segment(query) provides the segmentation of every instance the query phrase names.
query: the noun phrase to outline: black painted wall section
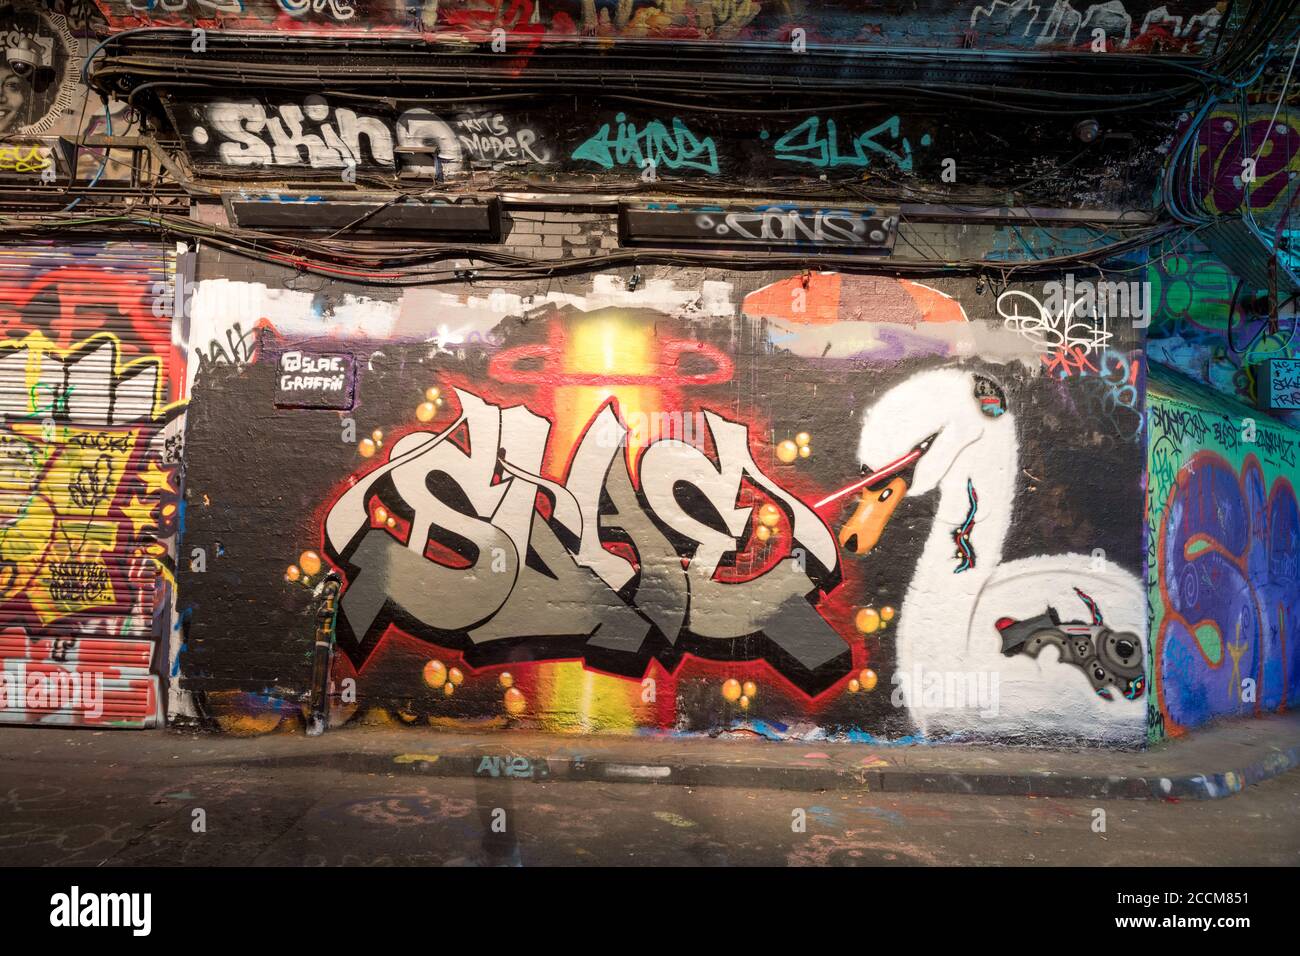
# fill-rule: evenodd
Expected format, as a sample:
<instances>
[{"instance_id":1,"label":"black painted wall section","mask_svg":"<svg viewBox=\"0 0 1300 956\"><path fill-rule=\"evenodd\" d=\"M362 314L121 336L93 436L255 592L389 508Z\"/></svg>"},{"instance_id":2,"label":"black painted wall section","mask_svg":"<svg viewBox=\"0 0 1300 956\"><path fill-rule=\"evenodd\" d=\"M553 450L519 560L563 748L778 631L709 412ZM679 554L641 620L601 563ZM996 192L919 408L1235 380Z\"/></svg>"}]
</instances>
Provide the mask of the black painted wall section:
<instances>
[{"instance_id":1,"label":"black painted wall section","mask_svg":"<svg viewBox=\"0 0 1300 956\"><path fill-rule=\"evenodd\" d=\"M892 359L802 357L778 345L786 330L754 314L722 319L666 309L546 307L505 315L483 342L438 349L428 339L455 316L424 311L395 338L340 335L334 313L354 294L398 302L403 293L311 280L319 320L316 334L260 331L256 360L241 367L205 359L197 372L187 423L186 531L181 556L204 551L203 573L181 564L180 601L188 610L188 636L181 662L184 688L203 694L212 713L288 707L308 691L314 642L315 576L298 555L309 550L336 564L348 587L359 592L355 546L332 547L323 531L332 507L351 485L385 461L403 435L447 429L456 418L456 387L501 409L522 406L552 421L554 450L543 476L563 482L563 464L581 436L563 410L583 385L557 370L556 335L573 343L586 323L614 320L658 343L689 342L727 358L729 373L716 383L680 387L673 398L689 413L708 409L747 429L757 469L809 505L861 475L858 445L866 411L897 386L938 369L996 382L1002 402L1015 414L1019 444L1013 518L1001 561L1101 548L1124 574L1138 575L1142 559L1141 418L1119 415L1085 375L1054 379L1032 352L1027 362L941 355L929 330L891 317L891 308L860 300L857 311L876 315L897 354ZM636 689L642 675L674 674L672 700L636 713L636 724L708 732L728 723L717 688L725 675L755 668L764 693L760 715L783 726L897 737L916 730L908 711L891 702L895 631L859 632L853 625L863 607L942 617L943 608L906 608L928 532L939 519L937 492L905 497L890 522L884 545L859 557L840 542L837 567L806 600L845 642L846 652L809 671L767 633L712 643L653 630L643 645L618 653L591 647L585 624L569 634L535 635L482 643L413 614L385 613L401 634L380 629L362 636L341 625L337 679L357 678L363 706L424 718L476 721L503 717L497 674L504 667L527 680L544 661L580 658ZM276 407L279 356L287 350L355 356L355 405L350 412ZM198 279L222 278L302 291L306 282L290 273L230 256L203 253ZM994 293L977 294L972 281L936 280L932 287L959 302L980 342L1004 327ZM661 276L701 289L706 280L732 283L732 302L790 277L766 274L664 272ZM430 693L428 661L455 662L471 676L453 698ZM564 611L535 583L523 597L524 620L538 623ZM780 462L778 444L801 433L812 435L812 455L791 465ZM833 535L854 516L856 494L819 513ZM572 569L557 574L535 533L528 563L561 586ZM868 664L881 684L874 696L845 691L846 681ZM1108 351L1128 355L1137 333L1115 325ZM410 519L390 486L376 492L389 515ZM661 532L666 525L642 489L640 506ZM378 428L382 445L367 459L358 448ZM419 418L431 386L446 404ZM592 277L568 278L564 290L590 292ZM703 358L680 369L707 378L712 364ZM488 291L467 286L442 289L461 300ZM507 292L545 295L545 285L521 283ZM600 592L612 607L630 603L611 588ZM504 374L493 357L529 355L505 364L518 374ZM763 555L749 530L742 551ZM1061 606L1063 619L1078 619L1080 607ZM354 421L356 442L344 441L347 419ZM436 497L457 498L430 478ZM545 691L544 682L530 689L530 705ZM290 564L309 580L286 580ZM678 374L660 362L649 375ZM684 557L695 546L673 538ZM881 279L882 296L897 280ZM1083 675L1050 673L1066 682ZM826 348L839 324L829 323Z\"/></svg>"}]
</instances>

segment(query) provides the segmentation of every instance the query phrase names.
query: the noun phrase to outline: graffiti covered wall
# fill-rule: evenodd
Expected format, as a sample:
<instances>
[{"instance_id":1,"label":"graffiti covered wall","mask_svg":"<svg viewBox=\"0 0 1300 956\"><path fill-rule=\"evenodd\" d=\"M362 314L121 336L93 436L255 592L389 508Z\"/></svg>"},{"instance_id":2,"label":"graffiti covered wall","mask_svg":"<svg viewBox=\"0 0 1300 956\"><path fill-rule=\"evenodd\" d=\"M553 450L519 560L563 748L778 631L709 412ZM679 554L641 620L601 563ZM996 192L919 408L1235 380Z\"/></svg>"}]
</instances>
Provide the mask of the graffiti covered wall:
<instances>
[{"instance_id":1,"label":"graffiti covered wall","mask_svg":"<svg viewBox=\"0 0 1300 956\"><path fill-rule=\"evenodd\" d=\"M1293 359L1298 357L1294 340L1295 306L1283 304L1276 324L1265 311L1248 309L1244 300L1252 294L1238 290L1239 278L1211 252L1191 245L1178 251L1169 250L1149 268L1153 316L1148 340L1150 360L1169 366L1185 376L1237 400L1253 405L1259 400L1264 380L1263 363L1273 359ZM1300 412L1285 410L1265 412L1256 408L1257 413L1274 417L1293 427L1300 425Z\"/></svg>"},{"instance_id":2,"label":"graffiti covered wall","mask_svg":"<svg viewBox=\"0 0 1300 956\"><path fill-rule=\"evenodd\" d=\"M1150 339L1150 358L1240 401L1258 406L1264 378L1264 363L1272 360L1294 360L1297 356L1295 303L1283 293L1275 317L1268 307L1250 301L1267 290L1239 286L1239 277L1203 245L1195 240L1172 243L1154 253L1149 270L1154 308ZM1243 106L1223 106L1211 111L1200 130L1195 147L1195 194L1208 214L1221 215L1247 210L1263 234L1296 266L1294 254L1285 252L1294 242L1295 224L1291 214L1300 178L1300 110L1291 105L1279 105L1274 97L1262 97ZM1300 411L1280 410L1271 413L1293 427L1300 426ZM1241 170L1246 159L1255 159L1253 178L1243 182Z\"/></svg>"},{"instance_id":3,"label":"graffiti covered wall","mask_svg":"<svg viewBox=\"0 0 1300 956\"><path fill-rule=\"evenodd\" d=\"M590 275L498 288L364 289L303 277L227 255L203 253L188 345L194 384L188 419L182 682L224 728L253 731L295 725L311 678L315 620L327 574L340 579L332 719L461 726L537 727L562 732L748 733L771 737L879 739L981 738L1034 743L1070 739L1136 745L1145 735L1145 601L1140 578L1143 363L1130 326L1070 310L1040 284L978 294L972 281L913 282L870 276L673 271Z\"/></svg>"},{"instance_id":4,"label":"graffiti covered wall","mask_svg":"<svg viewBox=\"0 0 1300 956\"><path fill-rule=\"evenodd\" d=\"M199 176L251 184L259 180L335 184L343 173L371 187L389 183L394 175L428 180L450 190L470 192L545 183L551 191L563 183L578 188L670 181L729 188L757 182L874 184L933 189L959 183L993 194L1013 190L1027 197L1062 197L1093 207L1144 203L1157 182L1143 150L1158 148L1174 131L1174 118L1157 115L1111 120L1106 142L1129 144L1063 154L1059 145L1071 142L1077 120L1069 115L1009 119L996 111L983 114L977 125L955 116L946 106L840 107L809 115L797 98L784 99L772 114L747 115L695 103L649 106L593 91L572 96L559 111L553 97L532 94L494 105L396 93L388 103L367 103L324 93L291 94L246 88L237 91L179 90L164 97L168 114ZM1014 136L1023 148L1009 156L1001 141ZM961 156L961 176L952 176L954 156Z\"/></svg>"},{"instance_id":5,"label":"graffiti covered wall","mask_svg":"<svg viewBox=\"0 0 1300 956\"><path fill-rule=\"evenodd\" d=\"M1271 231L1287 211L1300 169L1300 111L1293 106L1279 107L1274 99L1262 97L1244 107L1222 106L1212 110L1203 122L1195 148L1195 172L1200 194L1208 211L1217 214L1231 213L1247 205L1262 230ZM1243 181L1241 173L1243 160L1256 159L1253 178Z\"/></svg>"},{"instance_id":6,"label":"graffiti covered wall","mask_svg":"<svg viewBox=\"0 0 1300 956\"><path fill-rule=\"evenodd\" d=\"M1300 515L1295 492L1300 480L1300 433L1245 407L1153 366L1149 413L1148 583L1151 616L1152 684L1149 702L1152 739L1179 734L1215 718L1258 714L1282 709L1300 700Z\"/></svg>"},{"instance_id":7,"label":"graffiti covered wall","mask_svg":"<svg viewBox=\"0 0 1300 956\"><path fill-rule=\"evenodd\" d=\"M177 499L183 386L171 340L170 311L162 307L172 283L173 258L168 247L108 242L103 244L0 247L0 578L0 721L112 726L149 726L160 713L158 672L170 630L175 538L181 518Z\"/></svg>"},{"instance_id":8,"label":"graffiti covered wall","mask_svg":"<svg viewBox=\"0 0 1300 956\"><path fill-rule=\"evenodd\" d=\"M1205 0L1133 0L1075 4L1062 0L1050 6L1024 0L885 2L866 8L840 0L777 3L761 0L730 2L637 0L621 3L567 0L552 3L524 0L489 5L471 0L167 0L94 0L115 30L148 25L193 25L238 29L331 32L421 33L483 40L494 28L532 44L587 38L713 42L789 43L797 29L807 42L858 46L893 45L1061 50L1089 48L1098 34L1106 40L1104 49L1138 53L1199 52L1219 35L1222 8Z\"/></svg>"}]
</instances>

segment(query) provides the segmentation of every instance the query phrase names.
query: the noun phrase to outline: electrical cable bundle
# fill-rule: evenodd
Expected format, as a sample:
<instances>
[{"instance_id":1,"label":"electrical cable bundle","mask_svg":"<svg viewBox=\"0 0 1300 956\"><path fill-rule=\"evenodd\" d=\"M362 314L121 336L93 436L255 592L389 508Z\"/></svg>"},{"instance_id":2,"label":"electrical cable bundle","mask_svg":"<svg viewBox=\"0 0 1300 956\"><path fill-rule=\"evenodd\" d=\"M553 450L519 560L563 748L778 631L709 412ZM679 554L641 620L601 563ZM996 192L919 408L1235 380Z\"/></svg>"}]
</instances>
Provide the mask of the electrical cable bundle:
<instances>
[{"instance_id":1,"label":"electrical cable bundle","mask_svg":"<svg viewBox=\"0 0 1300 956\"><path fill-rule=\"evenodd\" d=\"M489 53L486 44L440 38L432 43L395 39L266 38L256 34L210 33L205 54L192 54L190 30L149 28L123 31L103 40L86 59L82 76L104 95L124 96L130 106L165 89L183 94L254 87L312 93L395 108L407 98L429 106L552 103L557 94L594 95L615 102L726 114L809 114L904 103L921 108L1041 116L1106 115L1182 107L1191 117L1170 156L1159 189L1172 223L1104 229L1095 245L1079 252L1018 261L930 257L875 259L826 252L808 256L744 252L622 249L570 260L533 259L490 246L419 245L296 238L204 224L160 209L70 213L80 197L61 214L0 216L0 236L29 238L69 232L115 235L151 231L316 273L387 285L439 284L471 278L498 281L642 264L692 265L734 269L832 268L918 274L1010 274L1098 264L1212 222L1191 190L1186 165L1205 119L1224 97L1249 87L1278 55L1277 36L1300 0L1250 0L1225 41L1234 4L1219 22L1219 39L1210 55L1201 58L1110 53L1100 57L1076 52L853 50L813 49L795 56L773 44L719 45L722 52L662 41L543 40L520 70L515 58ZM844 192L870 202L953 202L946 190L921 183L807 182L763 186L762 193L843 200ZM748 183L667 181L654 188L688 194L756 194ZM968 193L962 200L1007 205L1007 189ZM367 182L406 197L408 185L369 175ZM644 186L601 184L603 193L647 192ZM551 192L545 184L520 178L521 189Z\"/></svg>"},{"instance_id":2,"label":"electrical cable bundle","mask_svg":"<svg viewBox=\"0 0 1300 956\"><path fill-rule=\"evenodd\" d=\"M144 229L157 232L164 238L193 242L311 273L375 285L406 286L486 281L538 279L604 268L664 265L741 270L783 270L834 269L847 272L895 273L899 275L1029 275L1059 272L1063 267L1094 266L1158 242L1178 229L1175 224L1126 230L1118 239L1076 254L1015 262L975 259L955 260L890 258L885 260L845 254L822 253L810 255L645 248L612 250L580 258L534 259L491 246L426 245L401 246L391 242L369 243L350 240L291 238L245 229L232 229L197 222L186 217L165 214L80 217L70 214L36 217L0 215L0 239L33 240L81 232L104 238L135 234Z\"/></svg>"}]
</instances>

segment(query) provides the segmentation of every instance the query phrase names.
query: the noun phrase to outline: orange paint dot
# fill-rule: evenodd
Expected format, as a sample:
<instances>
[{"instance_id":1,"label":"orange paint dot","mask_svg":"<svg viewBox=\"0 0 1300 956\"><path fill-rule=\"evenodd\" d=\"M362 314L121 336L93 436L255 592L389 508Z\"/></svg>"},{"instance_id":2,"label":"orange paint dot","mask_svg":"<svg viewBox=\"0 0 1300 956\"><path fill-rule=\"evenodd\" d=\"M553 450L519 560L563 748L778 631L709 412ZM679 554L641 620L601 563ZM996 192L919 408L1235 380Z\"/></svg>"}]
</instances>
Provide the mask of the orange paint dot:
<instances>
[{"instance_id":1,"label":"orange paint dot","mask_svg":"<svg viewBox=\"0 0 1300 956\"><path fill-rule=\"evenodd\" d=\"M378 506L374 512L374 517L375 521L381 524L385 523L388 519L389 516L387 510L382 506Z\"/></svg>"},{"instance_id":2,"label":"orange paint dot","mask_svg":"<svg viewBox=\"0 0 1300 956\"><path fill-rule=\"evenodd\" d=\"M756 696L757 688L756 683L752 681L747 681L742 684L743 695L747 697L752 698Z\"/></svg>"},{"instance_id":3,"label":"orange paint dot","mask_svg":"<svg viewBox=\"0 0 1300 956\"><path fill-rule=\"evenodd\" d=\"M891 606L885 606L880 611L881 619L887 622L892 620L895 617L896 613L895 609Z\"/></svg>"},{"instance_id":4,"label":"orange paint dot","mask_svg":"<svg viewBox=\"0 0 1300 956\"><path fill-rule=\"evenodd\" d=\"M299 564L302 569L307 576L313 576L321 570L322 564L320 556L315 552L311 550L307 550L300 555Z\"/></svg>"},{"instance_id":5,"label":"orange paint dot","mask_svg":"<svg viewBox=\"0 0 1300 956\"><path fill-rule=\"evenodd\" d=\"M516 716L524 712L527 706L526 698L518 688L510 687L505 693L503 701L506 711L510 714Z\"/></svg>"},{"instance_id":6,"label":"orange paint dot","mask_svg":"<svg viewBox=\"0 0 1300 956\"><path fill-rule=\"evenodd\" d=\"M873 608L864 608L857 612L854 619L855 625L859 631L865 634L872 633L878 630L881 625L880 613Z\"/></svg>"},{"instance_id":7,"label":"orange paint dot","mask_svg":"<svg viewBox=\"0 0 1300 956\"><path fill-rule=\"evenodd\" d=\"M286 579L292 582L298 581L302 575L301 569L297 565L291 564L287 569L285 575Z\"/></svg>"},{"instance_id":8,"label":"orange paint dot","mask_svg":"<svg viewBox=\"0 0 1300 956\"><path fill-rule=\"evenodd\" d=\"M424 666L422 674L424 681L430 687L436 689L443 686L447 680L447 670L444 664L440 661L435 659L427 662Z\"/></svg>"},{"instance_id":9,"label":"orange paint dot","mask_svg":"<svg viewBox=\"0 0 1300 956\"><path fill-rule=\"evenodd\" d=\"M794 462L798 456L799 450L794 441L786 440L779 443L776 449L776 456L780 462L788 464Z\"/></svg>"},{"instance_id":10,"label":"orange paint dot","mask_svg":"<svg viewBox=\"0 0 1300 956\"><path fill-rule=\"evenodd\" d=\"M358 451L361 456L365 458L373 457L376 451L376 446L373 440L369 438L363 438L358 444Z\"/></svg>"},{"instance_id":11,"label":"orange paint dot","mask_svg":"<svg viewBox=\"0 0 1300 956\"><path fill-rule=\"evenodd\" d=\"M428 402L436 402L440 397L440 390L436 387L431 387L426 390L425 397Z\"/></svg>"},{"instance_id":12,"label":"orange paint dot","mask_svg":"<svg viewBox=\"0 0 1300 956\"><path fill-rule=\"evenodd\" d=\"M870 693L877 686L878 678L877 673L868 668L861 671L859 675L859 679L863 688Z\"/></svg>"},{"instance_id":13,"label":"orange paint dot","mask_svg":"<svg viewBox=\"0 0 1300 956\"><path fill-rule=\"evenodd\" d=\"M772 532L770 528L760 523L755 530L755 536L759 542L766 542L771 538Z\"/></svg>"},{"instance_id":14,"label":"orange paint dot","mask_svg":"<svg viewBox=\"0 0 1300 956\"><path fill-rule=\"evenodd\" d=\"M376 429L372 432L372 436L373 441L377 444L381 444L383 439L384 432L380 429Z\"/></svg>"},{"instance_id":15,"label":"orange paint dot","mask_svg":"<svg viewBox=\"0 0 1300 956\"><path fill-rule=\"evenodd\" d=\"M860 682L855 678L848 681L848 689L849 693L856 694L860 689Z\"/></svg>"},{"instance_id":16,"label":"orange paint dot","mask_svg":"<svg viewBox=\"0 0 1300 956\"><path fill-rule=\"evenodd\" d=\"M514 684L514 677L508 672L503 672L499 675L498 679L500 686L504 688L511 688Z\"/></svg>"},{"instance_id":17,"label":"orange paint dot","mask_svg":"<svg viewBox=\"0 0 1300 956\"><path fill-rule=\"evenodd\" d=\"M449 680L442 687L444 695L449 697L453 695L457 686Z\"/></svg>"},{"instance_id":18,"label":"orange paint dot","mask_svg":"<svg viewBox=\"0 0 1300 956\"><path fill-rule=\"evenodd\" d=\"M460 669L453 667L448 672L447 678L450 683L457 685L463 683L464 679L464 674Z\"/></svg>"},{"instance_id":19,"label":"orange paint dot","mask_svg":"<svg viewBox=\"0 0 1300 956\"><path fill-rule=\"evenodd\" d=\"M775 505L768 503L760 507L758 516L761 524L770 528L774 527L780 522L781 512Z\"/></svg>"},{"instance_id":20,"label":"orange paint dot","mask_svg":"<svg viewBox=\"0 0 1300 956\"><path fill-rule=\"evenodd\" d=\"M810 457L812 452L810 446L805 445L799 448L799 456L802 458L806 458Z\"/></svg>"},{"instance_id":21,"label":"orange paint dot","mask_svg":"<svg viewBox=\"0 0 1300 956\"><path fill-rule=\"evenodd\" d=\"M419 421L423 422L427 422L433 419L436 414L436 406L431 402L425 402L418 406L416 410L416 416Z\"/></svg>"},{"instance_id":22,"label":"orange paint dot","mask_svg":"<svg viewBox=\"0 0 1300 956\"><path fill-rule=\"evenodd\" d=\"M738 703L741 708L745 710L749 709L750 703L750 697L742 695L739 699Z\"/></svg>"},{"instance_id":23,"label":"orange paint dot","mask_svg":"<svg viewBox=\"0 0 1300 956\"><path fill-rule=\"evenodd\" d=\"M733 678L725 681L722 687L722 694L725 699L730 702L736 702L742 695L742 687L740 682Z\"/></svg>"},{"instance_id":24,"label":"orange paint dot","mask_svg":"<svg viewBox=\"0 0 1300 956\"><path fill-rule=\"evenodd\" d=\"M806 432L801 432L796 435L794 440L797 446L801 447L806 447L810 444L811 438L810 434Z\"/></svg>"}]
</instances>

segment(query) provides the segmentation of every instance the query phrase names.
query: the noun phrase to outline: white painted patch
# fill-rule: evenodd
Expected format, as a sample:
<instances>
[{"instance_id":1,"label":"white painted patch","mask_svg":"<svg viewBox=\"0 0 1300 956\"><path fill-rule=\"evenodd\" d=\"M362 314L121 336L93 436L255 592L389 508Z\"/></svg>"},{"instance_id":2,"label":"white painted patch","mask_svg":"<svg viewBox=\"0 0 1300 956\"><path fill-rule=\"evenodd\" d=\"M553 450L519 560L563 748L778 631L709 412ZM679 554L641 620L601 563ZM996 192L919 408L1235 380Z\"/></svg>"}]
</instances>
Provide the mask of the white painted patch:
<instances>
[{"instance_id":1,"label":"white painted patch","mask_svg":"<svg viewBox=\"0 0 1300 956\"><path fill-rule=\"evenodd\" d=\"M731 282L706 281L679 288L675 280L651 278L632 291L623 276L593 275L589 293L581 294L553 291L527 296L498 289L479 295L464 295L431 288L406 289L395 302L350 294L331 304L328 312L316 313L316 292L270 287L263 283L220 278L197 282L192 299L189 338L183 343L188 356L187 393L199 368L198 354L209 354L213 343L227 348L230 339L266 323L284 335L355 337L377 339L399 338L429 341L440 350L463 344L494 344L493 331L507 316L528 314L546 306L576 308L587 312L609 307L654 309L676 317L731 317L737 313Z\"/></svg>"},{"instance_id":2,"label":"white painted patch","mask_svg":"<svg viewBox=\"0 0 1300 956\"><path fill-rule=\"evenodd\" d=\"M671 775L671 768L664 766L632 765L610 764L605 769L606 776L611 776L644 779L659 779L666 778Z\"/></svg>"}]
</instances>

